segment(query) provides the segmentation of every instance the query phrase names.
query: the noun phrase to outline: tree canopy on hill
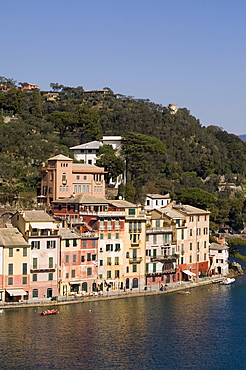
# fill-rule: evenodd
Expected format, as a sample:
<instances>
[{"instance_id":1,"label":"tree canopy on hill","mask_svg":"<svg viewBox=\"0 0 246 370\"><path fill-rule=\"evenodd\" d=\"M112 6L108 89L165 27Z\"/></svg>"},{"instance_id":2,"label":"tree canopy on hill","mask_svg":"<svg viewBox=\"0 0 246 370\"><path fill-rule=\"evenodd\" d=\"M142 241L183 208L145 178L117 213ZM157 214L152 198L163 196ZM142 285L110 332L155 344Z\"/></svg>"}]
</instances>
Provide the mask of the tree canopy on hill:
<instances>
[{"instance_id":1,"label":"tree canopy on hill","mask_svg":"<svg viewBox=\"0 0 246 370\"><path fill-rule=\"evenodd\" d=\"M224 183L232 182L244 186L246 173L246 144L236 135L230 134L216 126L203 127L198 120L185 108L181 108L173 115L168 108L145 99L139 99L114 93L111 89L84 91L82 86L74 87L64 86L58 83L51 83L52 92L33 90L21 90L13 79L0 76L0 107L2 114L0 121L0 155L1 159L0 172L2 183L14 186L39 186L39 170L41 163L50 156L60 153L71 156L70 147L90 141L99 139L104 135L121 135L124 139L122 156L126 159L128 183L121 193L133 202L142 201L146 192L156 191L162 194L172 190L176 193L179 189L198 188L217 196L216 206L212 210L212 218L215 223L226 223L228 219L237 227L241 227L244 221L244 200L227 189L227 199L224 199L218 191L222 174ZM121 164L110 163L111 153L105 153L101 160L101 165L105 165L115 176ZM202 206L201 199L196 198L197 206ZM10 118L15 116L9 123L6 118Z\"/></svg>"}]
</instances>

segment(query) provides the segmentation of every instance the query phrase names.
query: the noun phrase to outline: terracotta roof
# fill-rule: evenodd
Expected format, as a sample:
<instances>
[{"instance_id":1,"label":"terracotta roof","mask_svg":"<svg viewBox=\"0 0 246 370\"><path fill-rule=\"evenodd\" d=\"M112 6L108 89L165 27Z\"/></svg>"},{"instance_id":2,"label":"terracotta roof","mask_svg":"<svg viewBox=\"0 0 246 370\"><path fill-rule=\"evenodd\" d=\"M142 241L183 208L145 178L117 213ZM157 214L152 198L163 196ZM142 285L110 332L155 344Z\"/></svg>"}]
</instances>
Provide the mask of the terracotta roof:
<instances>
[{"instance_id":1,"label":"terracotta roof","mask_svg":"<svg viewBox=\"0 0 246 370\"><path fill-rule=\"evenodd\" d=\"M103 204L107 205L110 203L106 198L100 197L95 197L87 194L81 193L74 196L71 196L71 197L53 201L53 203L61 203L59 204L67 203L86 204Z\"/></svg>"}]
</instances>

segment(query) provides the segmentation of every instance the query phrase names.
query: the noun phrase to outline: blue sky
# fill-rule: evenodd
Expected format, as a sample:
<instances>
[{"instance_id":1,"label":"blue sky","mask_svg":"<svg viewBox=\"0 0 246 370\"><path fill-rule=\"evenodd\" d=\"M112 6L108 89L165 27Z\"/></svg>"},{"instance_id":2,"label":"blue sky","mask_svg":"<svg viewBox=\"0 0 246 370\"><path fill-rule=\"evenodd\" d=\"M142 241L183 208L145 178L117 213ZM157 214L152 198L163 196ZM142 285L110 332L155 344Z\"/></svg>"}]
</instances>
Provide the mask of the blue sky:
<instances>
[{"instance_id":1,"label":"blue sky","mask_svg":"<svg viewBox=\"0 0 246 370\"><path fill-rule=\"evenodd\" d=\"M246 133L244 110L246 94L246 46L245 42L246 28L245 16L246 12L246 2L241 0L91 0L13 0L1 2L1 45L0 75L24 82L37 83L42 90L48 90L50 82L56 82L68 86L83 86L85 90L109 87L116 93L146 99L167 106L170 102L186 108L205 126L216 125L231 133L242 134Z\"/></svg>"}]
</instances>

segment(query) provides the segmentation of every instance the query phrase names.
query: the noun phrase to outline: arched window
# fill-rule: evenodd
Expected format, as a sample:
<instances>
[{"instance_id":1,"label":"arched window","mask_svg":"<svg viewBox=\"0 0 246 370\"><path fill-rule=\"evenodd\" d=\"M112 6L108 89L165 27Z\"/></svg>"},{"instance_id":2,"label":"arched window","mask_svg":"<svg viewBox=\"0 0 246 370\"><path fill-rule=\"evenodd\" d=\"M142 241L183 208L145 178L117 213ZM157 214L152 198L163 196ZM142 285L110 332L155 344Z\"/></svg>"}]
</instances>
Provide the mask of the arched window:
<instances>
[{"instance_id":1,"label":"arched window","mask_svg":"<svg viewBox=\"0 0 246 370\"><path fill-rule=\"evenodd\" d=\"M87 291L87 284L88 283L84 282L82 284L82 291L88 292Z\"/></svg>"}]
</instances>

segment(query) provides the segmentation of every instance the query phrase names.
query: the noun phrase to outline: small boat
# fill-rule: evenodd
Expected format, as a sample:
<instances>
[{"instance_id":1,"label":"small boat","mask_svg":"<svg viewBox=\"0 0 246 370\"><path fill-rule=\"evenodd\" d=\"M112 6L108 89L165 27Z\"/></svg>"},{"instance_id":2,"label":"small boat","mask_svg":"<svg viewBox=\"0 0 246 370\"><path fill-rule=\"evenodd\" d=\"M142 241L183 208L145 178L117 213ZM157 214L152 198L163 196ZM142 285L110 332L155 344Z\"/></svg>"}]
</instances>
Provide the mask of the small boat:
<instances>
[{"instance_id":1,"label":"small boat","mask_svg":"<svg viewBox=\"0 0 246 370\"><path fill-rule=\"evenodd\" d=\"M234 282L235 282L235 278L225 278L224 280L219 283L222 285L228 285Z\"/></svg>"},{"instance_id":2,"label":"small boat","mask_svg":"<svg viewBox=\"0 0 246 370\"><path fill-rule=\"evenodd\" d=\"M50 309L52 310L47 310L40 312L40 315L46 316L47 315L51 315L59 313L58 309Z\"/></svg>"},{"instance_id":3,"label":"small boat","mask_svg":"<svg viewBox=\"0 0 246 370\"><path fill-rule=\"evenodd\" d=\"M188 291L179 291L178 294L187 295L191 293Z\"/></svg>"}]
</instances>

